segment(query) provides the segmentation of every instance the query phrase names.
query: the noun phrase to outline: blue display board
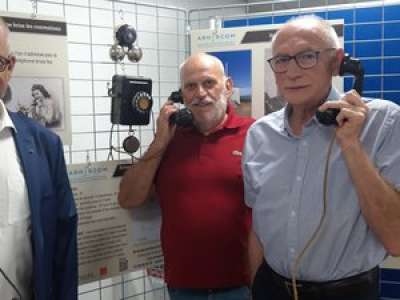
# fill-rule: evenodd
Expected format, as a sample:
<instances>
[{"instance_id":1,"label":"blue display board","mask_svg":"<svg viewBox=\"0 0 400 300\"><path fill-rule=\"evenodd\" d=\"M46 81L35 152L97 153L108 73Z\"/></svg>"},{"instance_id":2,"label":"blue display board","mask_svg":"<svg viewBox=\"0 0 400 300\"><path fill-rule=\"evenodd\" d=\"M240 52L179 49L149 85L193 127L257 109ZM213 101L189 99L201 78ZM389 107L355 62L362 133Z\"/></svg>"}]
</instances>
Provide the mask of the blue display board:
<instances>
[{"instance_id":1,"label":"blue display board","mask_svg":"<svg viewBox=\"0 0 400 300\"><path fill-rule=\"evenodd\" d=\"M365 68L364 95L368 97L382 98L393 101L400 104L400 5L387 5L381 6L376 6L359 8L328 10L314 11L313 13L325 19L344 19L344 45L345 51L361 60ZM232 27L283 23L292 17L298 15L294 14L263 17L257 17L233 20L228 20L224 22L224 27ZM347 90L351 89L353 79L350 77L345 77L344 82L344 89Z\"/></svg>"}]
</instances>

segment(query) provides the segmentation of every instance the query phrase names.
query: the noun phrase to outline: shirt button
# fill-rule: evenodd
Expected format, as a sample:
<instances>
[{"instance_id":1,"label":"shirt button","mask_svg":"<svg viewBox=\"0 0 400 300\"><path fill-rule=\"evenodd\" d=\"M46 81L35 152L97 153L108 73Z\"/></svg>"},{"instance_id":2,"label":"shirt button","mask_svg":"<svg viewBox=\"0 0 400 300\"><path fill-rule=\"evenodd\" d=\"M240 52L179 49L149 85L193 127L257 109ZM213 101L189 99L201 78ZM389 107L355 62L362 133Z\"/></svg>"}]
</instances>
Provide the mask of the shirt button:
<instances>
[{"instance_id":1,"label":"shirt button","mask_svg":"<svg viewBox=\"0 0 400 300\"><path fill-rule=\"evenodd\" d=\"M294 248L290 248L290 251L293 255L295 253L295 249Z\"/></svg>"},{"instance_id":2,"label":"shirt button","mask_svg":"<svg viewBox=\"0 0 400 300\"><path fill-rule=\"evenodd\" d=\"M308 145L307 142L303 141L302 143L302 147L303 145L304 147Z\"/></svg>"},{"instance_id":3,"label":"shirt button","mask_svg":"<svg viewBox=\"0 0 400 300\"><path fill-rule=\"evenodd\" d=\"M294 217L296 216L296 212L294 211L295 210L291 211L291 216Z\"/></svg>"},{"instance_id":4,"label":"shirt button","mask_svg":"<svg viewBox=\"0 0 400 300\"><path fill-rule=\"evenodd\" d=\"M297 176L296 179L297 181L301 181L301 176Z\"/></svg>"}]
</instances>

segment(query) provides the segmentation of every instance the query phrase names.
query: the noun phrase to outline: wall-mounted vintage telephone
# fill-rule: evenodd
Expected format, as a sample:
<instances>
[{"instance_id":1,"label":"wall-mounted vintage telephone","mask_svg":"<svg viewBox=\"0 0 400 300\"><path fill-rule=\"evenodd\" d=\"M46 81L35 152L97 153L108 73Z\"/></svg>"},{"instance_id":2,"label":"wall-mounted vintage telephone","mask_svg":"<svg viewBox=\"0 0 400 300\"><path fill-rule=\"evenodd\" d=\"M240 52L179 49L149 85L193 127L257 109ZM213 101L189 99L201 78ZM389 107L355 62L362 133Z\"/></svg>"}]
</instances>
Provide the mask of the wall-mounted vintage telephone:
<instances>
[{"instance_id":1,"label":"wall-mounted vintage telephone","mask_svg":"<svg viewBox=\"0 0 400 300\"><path fill-rule=\"evenodd\" d=\"M339 71L339 75L342 76L346 74L350 74L354 76L354 81L353 88L357 91L359 95L362 95L363 82L364 76L364 71L361 63L359 59L355 59L346 53L340 67ZM317 110L316 115L317 118L320 123L327 126L333 125L338 126L336 118L340 111L341 110L336 108L332 108L322 112Z\"/></svg>"},{"instance_id":2,"label":"wall-mounted vintage telephone","mask_svg":"<svg viewBox=\"0 0 400 300\"><path fill-rule=\"evenodd\" d=\"M188 108L182 108L184 109L180 109L176 112L171 115L169 120L171 124L176 124L177 126L184 127L189 127L193 125L193 116L191 112ZM173 91L170 96L169 99L175 103L179 103L183 104L183 98L181 90L180 89L177 91Z\"/></svg>"}]
</instances>

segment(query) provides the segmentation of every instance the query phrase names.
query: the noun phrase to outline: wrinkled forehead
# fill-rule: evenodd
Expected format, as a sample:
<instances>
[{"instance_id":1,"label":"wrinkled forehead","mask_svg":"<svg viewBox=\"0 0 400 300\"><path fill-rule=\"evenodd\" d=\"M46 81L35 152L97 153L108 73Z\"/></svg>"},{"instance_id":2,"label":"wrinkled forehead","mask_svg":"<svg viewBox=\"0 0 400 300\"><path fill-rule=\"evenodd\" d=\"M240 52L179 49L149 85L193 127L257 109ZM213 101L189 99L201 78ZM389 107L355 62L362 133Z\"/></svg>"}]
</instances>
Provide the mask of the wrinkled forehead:
<instances>
[{"instance_id":1,"label":"wrinkled forehead","mask_svg":"<svg viewBox=\"0 0 400 300\"><path fill-rule=\"evenodd\" d=\"M323 48L328 46L322 30L316 26L312 25L299 25L284 25L278 33L274 42L272 51L274 55L283 51L290 51L303 50L300 48Z\"/></svg>"},{"instance_id":2,"label":"wrinkled forehead","mask_svg":"<svg viewBox=\"0 0 400 300\"><path fill-rule=\"evenodd\" d=\"M200 60L195 60L189 61L185 64L181 70L181 81L184 82L191 80L196 80L196 78L213 77L223 77L223 74L218 65L215 61L207 59Z\"/></svg>"}]
</instances>

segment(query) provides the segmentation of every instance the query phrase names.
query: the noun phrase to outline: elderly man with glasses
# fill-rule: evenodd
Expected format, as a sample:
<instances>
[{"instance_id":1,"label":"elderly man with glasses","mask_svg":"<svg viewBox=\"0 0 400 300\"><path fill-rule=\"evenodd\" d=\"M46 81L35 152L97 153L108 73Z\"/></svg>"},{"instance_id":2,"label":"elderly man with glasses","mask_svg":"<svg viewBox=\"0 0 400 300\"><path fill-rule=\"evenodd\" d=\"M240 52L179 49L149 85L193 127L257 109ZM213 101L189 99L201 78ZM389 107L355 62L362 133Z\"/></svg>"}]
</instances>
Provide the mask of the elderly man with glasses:
<instances>
[{"instance_id":1,"label":"elderly man with glasses","mask_svg":"<svg viewBox=\"0 0 400 300\"><path fill-rule=\"evenodd\" d=\"M242 163L245 186L246 203L253 209L253 226L263 251L263 257L258 257L260 265L253 286L253 299L350 300L377 300L379 296L379 265L387 255L400 255L400 152L398 148L400 139L400 108L392 102L362 98L353 90L341 96L332 86L332 77L338 74L344 54L334 30L329 23L315 16L302 16L289 21L278 30L272 41L273 57L268 60L274 74L279 93L287 103L285 107L258 120L250 127L246 139ZM325 111L329 108L340 109L336 118L337 126L323 126L315 116L317 110Z\"/></svg>"}]
</instances>

